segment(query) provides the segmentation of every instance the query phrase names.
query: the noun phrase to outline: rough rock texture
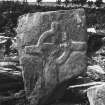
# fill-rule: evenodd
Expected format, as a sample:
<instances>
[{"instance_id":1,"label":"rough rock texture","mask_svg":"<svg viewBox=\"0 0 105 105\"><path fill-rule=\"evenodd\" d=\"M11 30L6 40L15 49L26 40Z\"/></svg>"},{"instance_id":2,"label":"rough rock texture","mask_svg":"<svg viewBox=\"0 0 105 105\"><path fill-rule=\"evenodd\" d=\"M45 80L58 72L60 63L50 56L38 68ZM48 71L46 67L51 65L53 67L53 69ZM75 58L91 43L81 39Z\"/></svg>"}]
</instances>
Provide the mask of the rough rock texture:
<instances>
[{"instance_id":1,"label":"rough rock texture","mask_svg":"<svg viewBox=\"0 0 105 105\"><path fill-rule=\"evenodd\" d=\"M70 55L66 62L61 65L60 68L59 76L59 80L62 81L66 79L73 78L71 77L77 76L85 72L86 70L87 65L87 61L86 57L85 52L81 51L83 52L77 51L73 51Z\"/></svg>"},{"instance_id":2,"label":"rough rock texture","mask_svg":"<svg viewBox=\"0 0 105 105\"><path fill-rule=\"evenodd\" d=\"M102 85L94 86L88 89L87 92L87 96L89 100L90 104L91 105L105 105L105 83L102 83Z\"/></svg>"},{"instance_id":3,"label":"rough rock texture","mask_svg":"<svg viewBox=\"0 0 105 105\"><path fill-rule=\"evenodd\" d=\"M74 78L80 75L85 72L87 66L86 51L87 41L88 37L86 33L85 17L84 10L82 9L79 9L75 10L66 10L47 12L40 12L31 14L27 14L21 17L20 16L19 23L17 29L17 47L19 51L21 64L23 67L23 74L27 96L30 101L31 105L35 105L39 103L41 105L45 105L50 104L56 100L56 98L60 98L64 92L64 91L68 84L68 80L72 78ZM43 42L41 46L37 46L37 42L42 38L42 42ZM58 94L58 96L55 95ZM52 93L55 92L54 94ZM54 96L53 98L51 97Z\"/></svg>"},{"instance_id":4,"label":"rough rock texture","mask_svg":"<svg viewBox=\"0 0 105 105\"><path fill-rule=\"evenodd\" d=\"M105 82L105 73L103 69L103 68L98 65L91 65L93 66L88 66L87 69L87 75L93 79L94 80L104 80Z\"/></svg>"},{"instance_id":5,"label":"rough rock texture","mask_svg":"<svg viewBox=\"0 0 105 105\"><path fill-rule=\"evenodd\" d=\"M61 23L60 27L59 31L61 36L62 34L60 33L64 33L66 30L66 34L68 34L71 39L74 40L79 41L83 41L87 40L86 30L84 29L86 29L85 24L85 17L84 10L80 9L79 10L75 10L63 11L64 10L59 11L45 12L47 13L43 12L33 13L24 15L21 17L20 17L18 26L17 31L18 37L20 38L21 36L22 42L22 46L27 45L29 45L36 44L38 40L40 35L44 32L50 29L51 24L53 21L57 21ZM19 44L21 44L20 42Z\"/></svg>"},{"instance_id":6,"label":"rough rock texture","mask_svg":"<svg viewBox=\"0 0 105 105\"><path fill-rule=\"evenodd\" d=\"M30 93L31 93L36 83L38 77L42 75L42 59L40 57L36 56L25 55L21 57L21 64L23 67L23 74L25 89L27 90L26 93L28 96L29 94Z\"/></svg>"}]
</instances>

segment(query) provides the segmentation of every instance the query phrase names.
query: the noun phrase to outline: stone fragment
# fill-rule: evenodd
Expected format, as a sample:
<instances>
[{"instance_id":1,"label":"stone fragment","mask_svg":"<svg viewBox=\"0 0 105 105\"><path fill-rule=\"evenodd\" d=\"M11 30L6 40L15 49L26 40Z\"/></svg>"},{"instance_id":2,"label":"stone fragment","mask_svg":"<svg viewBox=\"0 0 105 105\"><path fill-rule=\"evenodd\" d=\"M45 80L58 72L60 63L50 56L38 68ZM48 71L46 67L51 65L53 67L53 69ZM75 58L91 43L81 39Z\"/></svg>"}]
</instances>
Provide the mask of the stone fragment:
<instances>
[{"instance_id":1,"label":"stone fragment","mask_svg":"<svg viewBox=\"0 0 105 105\"><path fill-rule=\"evenodd\" d=\"M68 58L65 63L60 66L59 75L59 80L62 81L66 79L67 79L78 76L79 75L81 75L85 73L87 69L86 70L87 66L87 61L86 52L85 51L83 52L77 51L73 51Z\"/></svg>"},{"instance_id":2,"label":"stone fragment","mask_svg":"<svg viewBox=\"0 0 105 105\"><path fill-rule=\"evenodd\" d=\"M98 65L94 65L92 66L88 66L87 69L87 75L93 79L94 80L105 80L105 73L103 69L103 68Z\"/></svg>"},{"instance_id":3,"label":"stone fragment","mask_svg":"<svg viewBox=\"0 0 105 105\"><path fill-rule=\"evenodd\" d=\"M25 86L25 90L27 94L27 98L30 99L30 103L31 105L35 105L39 103L41 105L49 105L51 102L56 100L57 96L60 97L62 96L62 94L67 86L66 82L65 85L61 85L64 81L68 80L83 74L85 71L87 66L86 51L87 41L88 37L86 33L85 17L84 10L82 9L77 9L75 10L62 10L58 11L42 12L27 14L21 17L20 16L19 23L17 29L17 47L19 51L19 55L21 64L23 68L23 77ZM43 42L41 46L38 48L36 47L37 43L42 37ZM57 29L56 31L52 30L52 24L57 22L58 24L59 25L55 26ZM54 99L53 97L52 99L54 90L56 90L56 86L58 87L57 90L60 90L56 93L54 93ZM43 34L44 34L47 33L46 36L48 37L44 37ZM49 103L45 103L48 102L49 100ZM74 41L73 43L71 42ZM60 89L58 88L61 87Z\"/></svg>"},{"instance_id":4,"label":"stone fragment","mask_svg":"<svg viewBox=\"0 0 105 105\"><path fill-rule=\"evenodd\" d=\"M100 73L98 74L103 74L104 76L105 73L103 69L103 68L98 65L94 65L92 66L88 66L87 68L88 72L89 70L95 72Z\"/></svg>"},{"instance_id":5,"label":"stone fragment","mask_svg":"<svg viewBox=\"0 0 105 105\"><path fill-rule=\"evenodd\" d=\"M105 83L102 83L101 85L90 87L87 91L87 96L89 100L90 104L91 105L105 105Z\"/></svg>"}]
</instances>

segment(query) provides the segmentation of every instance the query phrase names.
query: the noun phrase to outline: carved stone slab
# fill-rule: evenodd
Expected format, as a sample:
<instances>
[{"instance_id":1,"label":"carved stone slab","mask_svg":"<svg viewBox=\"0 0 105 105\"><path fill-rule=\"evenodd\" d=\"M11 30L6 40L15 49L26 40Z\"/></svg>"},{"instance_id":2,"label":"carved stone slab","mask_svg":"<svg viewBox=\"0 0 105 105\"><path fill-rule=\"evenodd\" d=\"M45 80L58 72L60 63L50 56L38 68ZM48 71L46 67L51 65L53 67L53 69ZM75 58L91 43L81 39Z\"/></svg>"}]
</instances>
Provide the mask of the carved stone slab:
<instances>
[{"instance_id":1,"label":"carved stone slab","mask_svg":"<svg viewBox=\"0 0 105 105\"><path fill-rule=\"evenodd\" d=\"M84 11L83 9L80 9L76 10L65 10L45 12L41 12L28 14L21 16L18 22L19 23L17 29L17 33L18 37L22 40L22 42L18 44L22 44L22 46L27 45L31 45L36 44L41 34L46 31L50 29L51 23L54 21L56 21L60 23L60 26L58 31L60 34L61 35L66 33L72 40L79 41L86 41L87 39L86 29L85 22L85 16Z\"/></svg>"},{"instance_id":2,"label":"carved stone slab","mask_svg":"<svg viewBox=\"0 0 105 105\"><path fill-rule=\"evenodd\" d=\"M85 17L84 10L82 9L77 9L75 10L62 10L58 11L42 12L28 14L24 15L19 18L19 23L17 29L17 47L19 51L20 59L21 64L23 68L23 76L25 85L25 89L27 94L27 97L31 97L31 99L30 103L34 104L39 102L39 100L40 99L42 99L42 97L45 97L45 101L41 101L40 105L47 100L46 96L51 93L56 86L60 83L64 82L64 81L80 75L86 71L87 63L86 55L87 45L87 41L88 37L86 33ZM48 104L43 104L46 105Z\"/></svg>"}]
</instances>

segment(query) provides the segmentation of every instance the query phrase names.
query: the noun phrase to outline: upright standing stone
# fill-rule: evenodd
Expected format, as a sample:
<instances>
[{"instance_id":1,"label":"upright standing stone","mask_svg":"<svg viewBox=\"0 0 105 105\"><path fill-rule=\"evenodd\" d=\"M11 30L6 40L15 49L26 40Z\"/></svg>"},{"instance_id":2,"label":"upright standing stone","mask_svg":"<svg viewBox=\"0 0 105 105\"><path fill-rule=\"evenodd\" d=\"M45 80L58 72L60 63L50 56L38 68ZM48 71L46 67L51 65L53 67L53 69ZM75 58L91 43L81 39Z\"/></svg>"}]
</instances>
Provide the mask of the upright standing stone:
<instances>
[{"instance_id":1,"label":"upright standing stone","mask_svg":"<svg viewBox=\"0 0 105 105\"><path fill-rule=\"evenodd\" d=\"M53 90L57 86L58 90L58 95L56 98L60 97L59 93L66 87L67 87L67 84L63 85L61 90L59 89L57 85L72 78L80 75L86 70L87 64L86 54L87 38L85 21L85 17L84 10L82 9L78 9L74 10L62 10L58 11L42 12L27 14L21 17L20 16L19 23L17 29L17 43L20 57L20 61L23 67L23 75L25 86L26 93L28 98L30 97L31 101L30 100L31 105L37 105L38 103L41 105L46 105L55 100L54 99L53 97L51 102L50 100L51 94ZM38 42L40 38L42 42L41 46L37 46L37 42ZM56 31L53 30L56 29Z\"/></svg>"}]
</instances>

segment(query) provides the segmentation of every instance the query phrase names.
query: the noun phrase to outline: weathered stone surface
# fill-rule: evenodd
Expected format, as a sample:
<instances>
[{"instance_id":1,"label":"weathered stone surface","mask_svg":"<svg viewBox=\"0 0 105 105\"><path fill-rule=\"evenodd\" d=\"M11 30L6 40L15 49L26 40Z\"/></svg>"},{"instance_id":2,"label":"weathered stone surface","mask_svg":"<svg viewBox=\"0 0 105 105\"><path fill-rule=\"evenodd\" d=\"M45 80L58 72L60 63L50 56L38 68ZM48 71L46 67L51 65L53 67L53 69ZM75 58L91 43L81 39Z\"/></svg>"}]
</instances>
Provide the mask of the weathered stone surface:
<instances>
[{"instance_id":1,"label":"weathered stone surface","mask_svg":"<svg viewBox=\"0 0 105 105\"><path fill-rule=\"evenodd\" d=\"M72 41L71 44L72 42L71 47L73 51L86 51L87 49L87 45L86 41Z\"/></svg>"},{"instance_id":2,"label":"weathered stone surface","mask_svg":"<svg viewBox=\"0 0 105 105\"><path fill-rule=\"evenodd\" d=\"M48 104L52 102L52 100L55 101L55 97L57 98L63 95L62 94L67 86L67 84L59 86L63 82L79 75L81 75L85 72L87 65L86 53L87 39L85 20L84 10L82 9L79 9L75 10L66 10L47 12L43 12L30 14L20 17L18 26L17 31L17 47L19 51L21 65L23 66L23 76L25 84L25 88L27 95L27 96L30 100L31 105L37 105L38 103L41 105L46 105ZM54 98L50 98L53 96L53 92L57 87L58 93L58 97L56 95L56 93L54 93ZM42 40L41 46L38 46L38 42L41 42L38 40ZM49 103L46 103L47 102L48 99ZM58 88L63 87L60 89Z\"/></svg>"},{"instance_id":3,"label":"weathered stone surface","mask_svg":"<svg viewBox=\"0 0 105 105\"><path fill-rule=\"evenodd\" d=\"M87 75L93 79L94 80L105 80L105 73L103 69L103 68L98 65L91 65L93 66L88 66L87 69Z\"/></svg>"},{"instance_id":4,"label":"weathered stone surface","mask_svg":"<svg viewBox=\"0 0 105 105\"><path fill-rule=\"evenodd\" d=\"M29 96L30 92L31 93L35 86L37 80L42 74L42 66L43 68L42 59L40 57L36 56L28 55L24 55L23 57L22 55L20 62L21 60L21 64L23 67L23 73L22 71L24 82L25 88L27 96Z\"/></svg>"},{"instance_id":5,"label":"weathered stone surface","mask_svg":"<svg viewBox=\"0 0 105 105\"><path fill-rule=\"evenodd\" d=\"M105 105L105 83L102 83L102 85L94 86L88 89L87 92L87 96L89 100L90 104L91 105Z\"/></svg>"},{"instance_id":6,"label":"weathered stone surface","mask_svg":"<svg viewBox=\"0 0 105 105\"><path fill-rule=\"evenodd\" d=\"M85 71L86 73L87 62L87 58L85 54L86 54L85 50L84 52L77 51L73 51L68 58L59 68L59 81L61 81L71 78L75 76L82 75Z\"/></svg>"},{"instance_id":7,"label":"weathered stone surface","mask_svg":"<svg viewBox=\"0 0 105 105\"><path fill-rule=\"evenodd\" d=\"M18 36L16 37L19 37L22 41L18 44L22 44L22 46L27 45L31 45L32 43L32 45L36 44L38 40L40 35L44 32L50 29L51 23L54 21L56 21L60 23L61 24L59 29L60 35L64 34L66 32L67 35L69 35L69 37L73 40L79 41L83 41L87 40L86 30L85 21L85 16L84 11L83 9L79 9L77 10L70 10L66 11L66 10L47 12L41 12L29 14L27 14L24 16L20 17L18 26L17 31Z\"/></svg>"}]
</instances>

